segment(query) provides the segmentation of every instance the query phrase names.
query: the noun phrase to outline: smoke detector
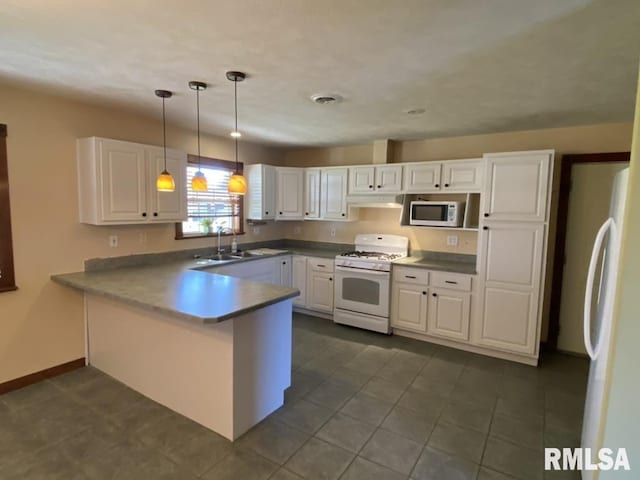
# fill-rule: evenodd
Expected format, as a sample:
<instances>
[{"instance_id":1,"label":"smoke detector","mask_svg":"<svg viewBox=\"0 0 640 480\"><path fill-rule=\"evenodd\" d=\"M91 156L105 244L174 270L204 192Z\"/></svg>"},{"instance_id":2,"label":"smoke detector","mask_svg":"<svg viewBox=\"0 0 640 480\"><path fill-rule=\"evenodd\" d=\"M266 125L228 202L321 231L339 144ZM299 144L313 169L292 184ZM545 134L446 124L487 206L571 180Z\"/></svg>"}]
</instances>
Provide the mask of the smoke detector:
<instances>
[{"instance_id":1,"label":"smoke detector","mask_svg":"<svg viewBox=\"0 0 640 480\"><path fill-rule=\"evenodd\" d=\"M324 105L329 104L333 104L341 102L343 98L339 95L335 94L315 94L309 98L315 103Z\"/></svg>"}]
</instances>

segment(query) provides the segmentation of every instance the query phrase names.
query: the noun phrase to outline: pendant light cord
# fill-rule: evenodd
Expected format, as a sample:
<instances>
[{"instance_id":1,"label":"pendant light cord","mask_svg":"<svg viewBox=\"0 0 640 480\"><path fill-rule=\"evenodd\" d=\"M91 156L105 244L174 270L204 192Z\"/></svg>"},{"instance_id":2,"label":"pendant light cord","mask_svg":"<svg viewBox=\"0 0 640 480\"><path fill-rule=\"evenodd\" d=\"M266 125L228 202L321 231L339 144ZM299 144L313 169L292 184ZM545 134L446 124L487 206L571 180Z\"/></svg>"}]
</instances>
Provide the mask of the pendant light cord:
<instances>
[{"instance_id":1,"label":"pendant light cord","mask_svg":"<svg viewBox=\"0 0 640 480\"><path fill-rule=\"evenodd\" d=\"M163 117L163 141L164 163L164 172L168 171L167 170L166 149L166 130L165 109L165 99L166 98L162 97Z\"/></svg>"},{"instance_id":2,"label":"pendant light cord","mask_svg":"<svg viewBox=\"0 0 640 480\"><path fill-rule=\"evenodd\" d=\"M237 77L234 81L234 99L235 121L235 130L236 134L235 139L235 158L236 162L235 169L235 174L238 174L238 132L238 126L237 103L237 85L238 79L237 81Z\"/></svg>"},{"instance_id":3,"label":"pendant light cord","mask_svg":"<svg viewBox=\"0 0 640 480\"><path fill-rule=\"evenodd\" d=\"M197 130L198 152L198 170L200 173L201 169L201 160L200 139L200 130L199 109L199 88L200 87L196 88L197 102Z\"/></svg>"}]
</instances>

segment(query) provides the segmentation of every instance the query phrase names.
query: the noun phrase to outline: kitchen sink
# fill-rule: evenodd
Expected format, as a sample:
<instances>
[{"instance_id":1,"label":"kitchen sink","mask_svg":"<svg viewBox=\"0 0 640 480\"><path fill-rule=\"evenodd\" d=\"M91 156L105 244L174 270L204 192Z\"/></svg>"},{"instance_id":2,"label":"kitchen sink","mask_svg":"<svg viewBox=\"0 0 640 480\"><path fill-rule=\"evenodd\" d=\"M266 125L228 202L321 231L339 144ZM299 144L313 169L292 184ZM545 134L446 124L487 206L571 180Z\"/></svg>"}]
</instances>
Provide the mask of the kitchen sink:
<instances>
[{"instance_id":1,"label":"kitchen sink","mask_svg":"<svg viewBox=\"0 0 640 480\"><path fill-rule=\"evenodd\" d=\"M259 254L252 253L248 251L237 251L239 252L227 254L231 257L235 259L247 258L251 257L260 256Z\"/></svg>"},{"instance_id":2,"label":"kitchen sink","mask_svg":"<svg viewBox=\"0 0 640 480\"><path fill-rule=\"evenodd\" d=\"M206 258L209 260L214 261L220 262L218 261L223 261L236 260L242 257L240 257L222 253L223 254L216 254Z\"/></svg>"}]
</instances>

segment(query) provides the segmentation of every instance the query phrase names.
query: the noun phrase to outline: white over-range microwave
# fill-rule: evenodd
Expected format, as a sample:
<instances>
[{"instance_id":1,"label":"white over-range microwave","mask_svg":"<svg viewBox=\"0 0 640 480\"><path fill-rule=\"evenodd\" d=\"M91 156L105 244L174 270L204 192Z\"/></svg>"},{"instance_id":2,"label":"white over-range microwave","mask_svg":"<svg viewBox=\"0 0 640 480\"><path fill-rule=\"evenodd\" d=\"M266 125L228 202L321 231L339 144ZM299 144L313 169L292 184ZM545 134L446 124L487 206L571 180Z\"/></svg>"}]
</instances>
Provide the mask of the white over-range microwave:
<instances>
[{"instance_id":1,"label":"white over-range microwave","mask_svg":"<svg viewBox=\"0 0 640 480\"><path fill-rule=\"evenodd\" d=\"M458 227L462 227L465 202L427 201L412 201L410 205L410 225L423 226Z\"/></svg>"}]
</instances>

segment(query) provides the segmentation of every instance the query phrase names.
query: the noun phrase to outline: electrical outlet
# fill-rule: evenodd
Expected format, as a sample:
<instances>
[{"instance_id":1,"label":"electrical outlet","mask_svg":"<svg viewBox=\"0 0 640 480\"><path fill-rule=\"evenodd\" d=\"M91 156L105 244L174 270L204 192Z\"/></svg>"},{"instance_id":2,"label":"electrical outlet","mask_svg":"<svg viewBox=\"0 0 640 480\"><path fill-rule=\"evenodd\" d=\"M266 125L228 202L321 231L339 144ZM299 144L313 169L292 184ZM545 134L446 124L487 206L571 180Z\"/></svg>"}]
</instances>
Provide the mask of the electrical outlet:
<instances>
[{"instance_id":1,"label":"electrical outlet","mask_svg":"<svg viewBox=\"0 0 640 480\"><path fill-rule=\"evenodd\" d=\"M252 230L253 235L260 235L260 227L258 226L254 226Z\"/></svg>"},{"instance_id":2,"label":"electrical outlet","mask_svg":"<svg viewBox=\"0 0 640 480\"><path fill-rule=\"evenodd\" d=\"M118 247L118 236L116 235L110 235L109 238L109 246L112 248Z\"/></svg>"},{"instance_id":3,"label":"electrical outlet","mask_svg":"<svg viewBox=\"0 0 640 480\"><path fill-rule=\"evenodd\" d=\"M297 235L301 234L301 227L299 226L295 226L293 230L293 232L296 236Z\"/></svg>"},{"instance_id":4,"label":"electrical outlet","mask_svg":"<svg viewBox=\"0 0 640 480\"><path fill-rule=\"evenodd\" d=\"M330 230L330 235L331 237L335 237L336 235L336 229L332 227Z\"/></svg>"},{"instance_id":5,"label":"electrical outlet","mask_svg":"<svg viewBox=\"0 0 640 480\"><path fill-rule=\"evenodd\" d=\"M458 241L459 237L456 235L451 235L447 236L447 245L450 246L458 246Z\"/></svg>"}]
</instances>

